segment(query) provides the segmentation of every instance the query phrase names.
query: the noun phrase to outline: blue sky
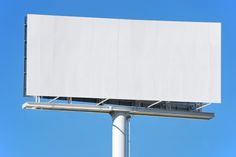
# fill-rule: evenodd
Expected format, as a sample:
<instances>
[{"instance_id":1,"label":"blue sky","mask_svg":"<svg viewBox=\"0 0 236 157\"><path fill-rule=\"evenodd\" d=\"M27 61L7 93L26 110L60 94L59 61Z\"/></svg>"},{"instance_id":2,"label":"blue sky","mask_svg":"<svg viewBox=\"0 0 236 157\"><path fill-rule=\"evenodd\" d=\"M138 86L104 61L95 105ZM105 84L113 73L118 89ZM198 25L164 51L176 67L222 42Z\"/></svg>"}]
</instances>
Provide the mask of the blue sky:
<instances>
[{"instance_id":1,"label":"blue sky","mask_svg":"<svg viewBox=\"0 0 236 157\"><path fill-rule=\"evenodd\" d=\"M232 0L121 0L117 1L107 0L66 0L54 1L50 0L46 1L18 0L0 0L0 66L1 82L0 86L1 90L0 115L0 157L71 157L86 156L107 157L111 156L111 119L110 115L89 113L58 112L40 111L25 111L21 109L22 103L30 99L23 97L23 68L24 46L24 18L27 13L100 17L143 19L163 20L194 21L201 21L222 22L222 104L218 104L207 107L204 111L210 111L215 112L216 116L213 120L208 121L188 120L170 118L140 117L133 117L131 121L131 156L136 157L171 157L175 156L182 157L223 157L236 156L236 116L235 112L236 108L235 102L236 94L236 46L235 42L236 32L236 1Z\"/></svg>"}]
</instances>

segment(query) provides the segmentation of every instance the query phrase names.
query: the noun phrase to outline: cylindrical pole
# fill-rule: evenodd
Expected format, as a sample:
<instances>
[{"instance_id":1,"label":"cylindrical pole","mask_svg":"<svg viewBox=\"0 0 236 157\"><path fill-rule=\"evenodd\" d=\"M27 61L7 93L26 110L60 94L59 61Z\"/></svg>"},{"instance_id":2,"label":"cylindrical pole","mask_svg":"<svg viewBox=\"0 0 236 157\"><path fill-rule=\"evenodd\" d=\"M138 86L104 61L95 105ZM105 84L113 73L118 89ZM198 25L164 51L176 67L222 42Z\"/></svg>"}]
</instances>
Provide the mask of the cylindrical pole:
<instances>
[{"instance_id":1,"label":"cylindrical pole","mask_svg":"<svg viewBox=\"0 0 236 157\"><path fill-rule=\"evenodd\" d=\"M112 126L112 157L126 157L126 135L127 131L126 127L127 125L127 121L129 117L130 116L126 113L122 112L115 112L113 113L112 114L113 121Z\"/></svg>"}]
</instances>

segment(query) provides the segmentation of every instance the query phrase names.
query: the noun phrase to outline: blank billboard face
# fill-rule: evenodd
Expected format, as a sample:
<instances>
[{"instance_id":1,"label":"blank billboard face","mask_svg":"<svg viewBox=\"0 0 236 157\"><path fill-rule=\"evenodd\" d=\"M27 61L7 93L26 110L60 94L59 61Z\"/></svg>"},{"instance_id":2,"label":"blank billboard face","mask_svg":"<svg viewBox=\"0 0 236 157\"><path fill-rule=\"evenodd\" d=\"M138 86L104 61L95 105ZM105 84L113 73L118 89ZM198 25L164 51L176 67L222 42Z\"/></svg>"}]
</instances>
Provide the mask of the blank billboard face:
<instances>
[{"instance_id":1,"label":"blank billboard face","mask_svg":"<svg viewBox=\"0 0 236 157\"><path fill-rule=\"evenodd\" d=\"M189 102L208 102L219 103L221 99L221 23L181 22L157 21L95 18L34 15L28 15L27 19L26 88L26 95L31 96L51 96L89 98L101 98L120 99L143 100L178 101Z\"/></svg>"}]
</instances>

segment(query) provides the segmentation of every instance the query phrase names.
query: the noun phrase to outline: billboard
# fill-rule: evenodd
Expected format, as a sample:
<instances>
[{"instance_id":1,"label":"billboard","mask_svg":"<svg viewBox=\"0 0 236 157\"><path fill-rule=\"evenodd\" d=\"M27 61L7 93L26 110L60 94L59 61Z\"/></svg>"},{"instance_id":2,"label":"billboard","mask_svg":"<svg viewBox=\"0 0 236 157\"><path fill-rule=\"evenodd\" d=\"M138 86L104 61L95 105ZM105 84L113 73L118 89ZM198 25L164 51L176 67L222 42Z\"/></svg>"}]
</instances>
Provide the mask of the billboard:
<instances>
[{"instance_id":1,"label":"billboard","mask_svg":"<svg viewBox=\"0 0 236 157\"><path fill-rule=\"evenodd\" d=\"M104 98L115 99L138 100L196 102L221 103L221 23L193 22L182 22L139 20L96 18L37 15L27 14L26 57L25 94L28 96L72 97L81 98Z\"/></svg>"}]
</instances>

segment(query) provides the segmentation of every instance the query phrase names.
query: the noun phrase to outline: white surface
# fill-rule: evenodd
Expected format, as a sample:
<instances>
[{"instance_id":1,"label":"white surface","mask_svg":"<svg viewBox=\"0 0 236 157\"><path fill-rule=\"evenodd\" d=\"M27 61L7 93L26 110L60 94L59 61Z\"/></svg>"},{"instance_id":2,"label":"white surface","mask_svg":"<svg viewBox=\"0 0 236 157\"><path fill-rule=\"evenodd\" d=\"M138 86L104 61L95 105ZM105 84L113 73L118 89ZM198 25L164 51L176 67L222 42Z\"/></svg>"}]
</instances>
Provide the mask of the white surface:
<instances>
[{"instance_id":1,"label":"white surface","mask_svg":"<svg viewBox=\"0 0 236 157\"><path fill-rule=\"evenodd\" d=\"M181 22L155 21L133 20L93 18L35 15L27 15L27 66L26 95L75 97L123 99L150 100L175 101L202 102L210 102L217 103L221 102L221 23Z\"/></svg>"},{"instance_id":2,"label":"white surface","mask_svg":"<svg viewBox=\"0 0 236 157\"><path fill-rule=\"evenodd\" d=\"M127 129L126 129L128 117L127 117L126 113L122 112L115 112L112 116L113 120L112 127L112 157L126 157L126 137Z\"/></svg>"}]
</instances>

